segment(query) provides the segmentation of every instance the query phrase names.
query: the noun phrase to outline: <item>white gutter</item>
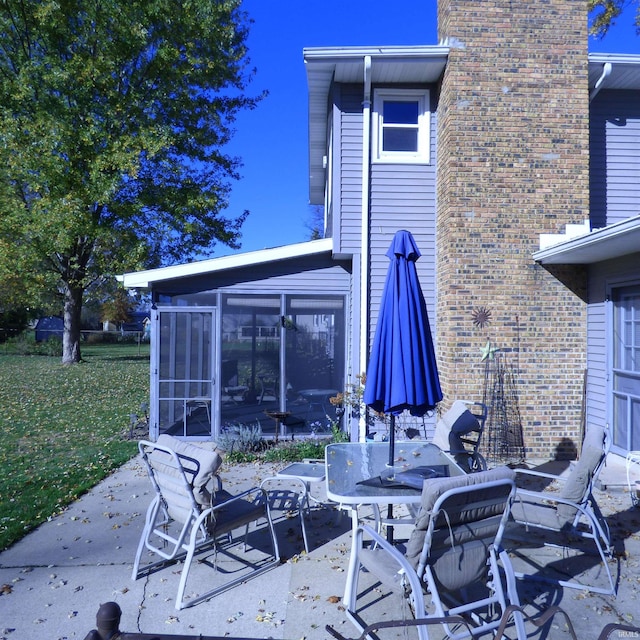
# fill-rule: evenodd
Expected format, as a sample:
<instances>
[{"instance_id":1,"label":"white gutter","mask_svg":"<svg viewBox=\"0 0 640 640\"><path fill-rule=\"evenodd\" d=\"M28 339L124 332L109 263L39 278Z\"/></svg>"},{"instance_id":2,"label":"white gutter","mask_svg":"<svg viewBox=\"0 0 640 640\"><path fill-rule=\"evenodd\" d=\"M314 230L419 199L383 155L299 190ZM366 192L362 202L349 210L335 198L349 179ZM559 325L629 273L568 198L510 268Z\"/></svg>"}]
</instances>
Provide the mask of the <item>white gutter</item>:
<instances>
[{"instance_id":1,"label":"white gutter","mask_svg":"<svg viewBox=\"0 0 640 640\"><path fill-rule=\"evenodd\" d=\"M603 66L602 74L591 91L589 96L589 100L592 101L600 90L603 83L606 78L611 74L613 66L611 62L606 62Z\"/></svg>"},{"instance_id":2,"label":"white gutter","mask_svg":"<svg viewBox=\"0 0 640 640\"><path fill-rule=\"evenodd\" d=\"M360 306L360 369L358 373L366 371L367 363L369 328L369 197L370 153L371 105L371 69L372 61L370 55L364 55L363 131L362 158L362 184L361 217ZM364 442L366 427L364 416L360 416L360 440Z\"/></svg>"}]
</instances>

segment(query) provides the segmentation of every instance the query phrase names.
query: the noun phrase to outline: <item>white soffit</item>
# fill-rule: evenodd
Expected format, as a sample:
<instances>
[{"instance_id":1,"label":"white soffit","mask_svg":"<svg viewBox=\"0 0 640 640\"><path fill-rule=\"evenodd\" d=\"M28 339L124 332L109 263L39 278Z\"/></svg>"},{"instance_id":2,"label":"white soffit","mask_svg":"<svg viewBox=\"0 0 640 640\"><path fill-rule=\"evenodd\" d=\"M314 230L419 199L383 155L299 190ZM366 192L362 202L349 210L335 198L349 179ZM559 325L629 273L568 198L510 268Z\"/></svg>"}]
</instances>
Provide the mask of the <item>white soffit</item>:
<instances>
[{"instance_id":1,"label":"white soffit","mask_svg":"<svg viewBox=\"0 0 640 640\"><path fill-rule=\"evenodd\" d=\"M539 251L533 254L533 259L542 264L592 264L634 253L640 252L640 216L635 216L626 220L592 231L588 234L565 241Z\"/></svg>"},{"instance_id":2,"label":"white soffit","mask_svg":"<svg viewBox=\"0 0 640 640\"><path fill-rule=\"evenodd\" d=\"M588 68L589 74L589 88L593 90L603 73L603 68L605 64L611 64L611 71L603 80L600 89L628 90L636 90L640 89L640 55L632 54L590 53L588 58L589 62Z\"/></svg>"},{"instance_id":3,"label":"white soffit","mask_svg":"<svg viewBox=\"0 0 640 640\"><path fill-rule=\"evenodd\" d=\"M117 277L126 288L148 288L151 283L201 275L268 263L316 255L324 253L331 253L333 249L333 241L331 237L326 239L316 240L227 256L143 271L127 273Z\"/></svg>"}]
</instances>

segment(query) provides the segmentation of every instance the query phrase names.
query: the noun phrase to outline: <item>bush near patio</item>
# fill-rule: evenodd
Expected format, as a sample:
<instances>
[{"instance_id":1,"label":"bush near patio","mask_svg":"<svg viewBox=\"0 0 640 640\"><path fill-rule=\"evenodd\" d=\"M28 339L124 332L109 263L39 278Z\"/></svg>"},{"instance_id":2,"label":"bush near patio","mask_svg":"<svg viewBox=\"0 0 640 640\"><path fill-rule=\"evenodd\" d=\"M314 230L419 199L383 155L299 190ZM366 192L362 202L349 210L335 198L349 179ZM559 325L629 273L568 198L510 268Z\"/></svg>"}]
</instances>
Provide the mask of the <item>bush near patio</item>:
<instances>
[{"instance_id":1,"label":"bush near patio","mask_svg":"<svg viewBox=\"0 0 640 640\"><path fill-rule=\"evenodd\" d=\"M136 442L127 440L130 418L149 397L149 347L133 345L97 345L83 347L84 362L73 366L62 366L58 356L22 356L0 351L0 433L0 461L3 479L0 485L0 550L5 549L88 490L137 453Z\"/></svg>"}]
</instances>

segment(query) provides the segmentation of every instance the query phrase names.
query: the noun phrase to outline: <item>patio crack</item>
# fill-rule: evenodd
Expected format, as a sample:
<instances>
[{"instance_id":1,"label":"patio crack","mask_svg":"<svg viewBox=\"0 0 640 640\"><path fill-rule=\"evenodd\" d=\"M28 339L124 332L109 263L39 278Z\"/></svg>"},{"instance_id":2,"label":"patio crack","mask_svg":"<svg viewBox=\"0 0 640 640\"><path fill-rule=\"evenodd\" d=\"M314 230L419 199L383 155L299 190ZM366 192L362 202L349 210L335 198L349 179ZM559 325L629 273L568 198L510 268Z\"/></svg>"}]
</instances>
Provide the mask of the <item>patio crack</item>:
<instances>
[{"instance_id":1,"label":"patio crack","mask_svg":"<svg viewBox=\"0 0 640 640\"><path fill-rule=\"evenodd\" d=\"M150 576L148 575L144 577L144 582L142 590L142 596L138 608L138 612L136 622L137 633L143 633L141 628L142 614L146 606L146 600L148 596L147 591L150 581Z\"/></svg>"}]
</instances>

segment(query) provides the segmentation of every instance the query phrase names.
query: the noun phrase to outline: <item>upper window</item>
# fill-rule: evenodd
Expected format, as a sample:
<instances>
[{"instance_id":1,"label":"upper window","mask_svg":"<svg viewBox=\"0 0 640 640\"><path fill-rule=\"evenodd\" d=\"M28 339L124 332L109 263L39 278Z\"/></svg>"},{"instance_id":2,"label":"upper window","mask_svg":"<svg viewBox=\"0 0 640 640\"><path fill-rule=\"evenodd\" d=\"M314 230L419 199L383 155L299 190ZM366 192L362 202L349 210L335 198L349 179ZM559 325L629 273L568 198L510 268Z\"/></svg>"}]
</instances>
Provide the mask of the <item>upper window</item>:
<instances>
[{"instance_id":1,"label":"upper window","mask_svg":"<svg viewBox=\"0 0 640 640\"><path fill-rule=\"evenodd\" d=\"M430 151L429 147L430 133L429 92L422 90L392 90L386 89L374 91L374 114L373 143L374 161L408 163L428 163L430 159Z\"/></svg>"}]
</instances>

